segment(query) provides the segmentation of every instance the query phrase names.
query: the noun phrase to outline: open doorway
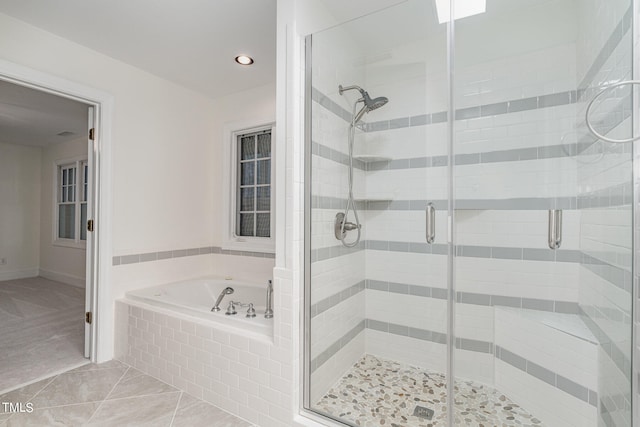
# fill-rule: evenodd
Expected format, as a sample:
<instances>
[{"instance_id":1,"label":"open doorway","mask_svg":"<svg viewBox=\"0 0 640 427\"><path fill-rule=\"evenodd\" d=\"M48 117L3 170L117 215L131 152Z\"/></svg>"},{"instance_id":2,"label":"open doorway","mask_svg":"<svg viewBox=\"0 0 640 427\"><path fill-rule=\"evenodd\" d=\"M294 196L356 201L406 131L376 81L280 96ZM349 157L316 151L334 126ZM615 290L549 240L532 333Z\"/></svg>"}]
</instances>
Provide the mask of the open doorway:
<instances>
[{"instance_id":1,"label":"open doorway","mask_svg":"<svg viewBox=\"0 0 640 427\"><path fill-rule=\"evenodd\" d=\"M91 313L93 265L92 234L87 230L94 213L94 169L93 142L89 135L94 123L94 107L88 104L6 81L0 80L0 339L0 393L88 362L91 351L91 330L85 313Z\"/></svg>"}]
</instances>

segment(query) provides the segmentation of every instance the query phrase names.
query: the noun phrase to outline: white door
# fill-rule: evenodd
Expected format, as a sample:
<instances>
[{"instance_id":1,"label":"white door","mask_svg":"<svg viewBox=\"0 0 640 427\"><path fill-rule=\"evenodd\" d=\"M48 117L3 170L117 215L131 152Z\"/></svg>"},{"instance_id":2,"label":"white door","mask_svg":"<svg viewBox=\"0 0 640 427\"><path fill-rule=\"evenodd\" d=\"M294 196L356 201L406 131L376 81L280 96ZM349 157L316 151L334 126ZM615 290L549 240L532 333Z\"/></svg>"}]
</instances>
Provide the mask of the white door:
<instances>
[{"instance_id":1,"label":"white door","mask_svg":"<svg viewBox=\"0 0 640 427\"><path fill-rule=\"evenodd\" d=\"M87 170L81 173L86 174L87 182L86 192L87 202L86 220L80 225L87 230L86 235L86 272L85 295L85 312L88 313L85 322L84 357L89 358L91 357L93 325L95 321L93 317L95 310L93 286L96 282L95 277L95 259L94 240L95 224L89 229L89 221L93 223L96 209L95 203L96 197L95 187L96 179L96 159L97 135L98 135L95 115L96 111L94 107L88 107L88 125L89 133L88 137L87 164Z\"/></svg>"}]
</instances>

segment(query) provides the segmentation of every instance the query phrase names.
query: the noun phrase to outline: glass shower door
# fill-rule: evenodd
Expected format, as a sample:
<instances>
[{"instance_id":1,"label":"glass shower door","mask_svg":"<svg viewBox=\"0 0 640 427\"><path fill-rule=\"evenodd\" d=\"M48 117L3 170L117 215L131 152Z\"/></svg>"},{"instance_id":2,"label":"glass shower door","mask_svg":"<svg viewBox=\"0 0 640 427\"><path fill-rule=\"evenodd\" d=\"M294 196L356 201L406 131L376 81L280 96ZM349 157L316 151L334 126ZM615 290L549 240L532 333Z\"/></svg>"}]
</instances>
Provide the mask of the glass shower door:
<instances>
[{"instance_id":1,"label":"glass shower door","mask_svg":"<svg viewBox=\"0 0 640 427\"><path fill-rule=\"evenodd\" d=\"M438 24L432 4L421 0L411 0L307 37L307 120L311 125L306 141L309 214L307 233L306 296L307 312L306 409L350 425L447 425L447 304L448 288L447 251L448 137L447 26Z\"/></svg>"},{"instance_id":2,"label":"glass shower door","mask_svg":"<svg viewBox=\"0 0 640 427\"><path fill-rule=\"evenodd\" d=\"M519 0L493 4L485 13L455 21L454 142L455 210L455 381L455 426L478 421L486 425L607 426L631 426L632 224L631 196L632 192L631 145L609 144L592 136L585 124L585 110L589 101L607 84L631 78L631 1L560 2ZM597 130L613 138L627 138L631 135L630 92L628 87L603 95L590 116Z\"/></svg>"}]
</instances>

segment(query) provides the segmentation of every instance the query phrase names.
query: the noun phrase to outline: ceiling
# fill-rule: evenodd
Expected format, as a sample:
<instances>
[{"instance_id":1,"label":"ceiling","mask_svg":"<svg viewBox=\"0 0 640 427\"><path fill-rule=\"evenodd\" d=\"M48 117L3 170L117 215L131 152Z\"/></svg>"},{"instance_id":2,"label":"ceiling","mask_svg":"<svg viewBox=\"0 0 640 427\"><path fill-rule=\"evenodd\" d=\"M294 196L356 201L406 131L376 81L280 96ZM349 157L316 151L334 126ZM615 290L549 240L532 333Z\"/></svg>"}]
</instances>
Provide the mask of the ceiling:
<instances>
[{"instance_id":1,"label":"ceiling","mask_svg":"<svg viewBox=\"0 0 640 427\"><path fill-rule=\"evenodd\" d=\"M4 81L0 80L0 143L4 143L42 147L57 143L80 138L87 134L88 122L88 106L79 102ZM57 135L64 132L71 134Z\"/></svg>"},{"instance_id":2,"label":"ceiling","mask_svg":"<svg viewBox=\"0 0 640 427\"><path fill-rule=\"evenodd\" d=\"M276 0L68 0L62 1L40 0L0 0L0 12L55 34L213 98L275 82L276 58ZM244 68L233 61L240 52L254 58L254 65Z\"/></svg>"}]
</instances>

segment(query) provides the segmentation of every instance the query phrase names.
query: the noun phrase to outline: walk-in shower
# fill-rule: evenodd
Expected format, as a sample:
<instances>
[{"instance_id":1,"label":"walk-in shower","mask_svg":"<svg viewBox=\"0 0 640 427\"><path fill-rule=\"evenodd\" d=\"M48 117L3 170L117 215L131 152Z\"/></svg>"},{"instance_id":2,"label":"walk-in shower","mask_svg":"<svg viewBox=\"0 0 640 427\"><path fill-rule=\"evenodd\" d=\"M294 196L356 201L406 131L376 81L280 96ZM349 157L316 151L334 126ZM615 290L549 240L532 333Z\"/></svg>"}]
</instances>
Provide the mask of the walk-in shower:
<instances>
[{"instance_id":1,"label":"walk-in shower","mask_svg":"<svg viewBox=\"0 0 640 427\"><path fill-rule=\"evenodd\" d=\"M440 24L433 0L407 0L382 10L353 18L306 37L306 198L304 407L317 415L351 426L412 426L510 425L563 427L632 426L633 228L632 144L609 142L592 134L592 130L614 142L633 138L631 83L600 92L614 83L633 80L633 8L631 0L489 0L484 13ZM584 121L589 104L589 125Z\"/></svg>"},{"instance_id":2,"label":"walk-in shower","mask_svg":"<svg viewBox=\"0 0 640 427\"><path fill-rule=\"evenodd\" d=\"M354 90L358 90L362 96L354 102L348 133L348 198L344 212L336 214L334 229L336 238L342 242L343 246L350 248L354 247L360 242L361 234L361 226L353 194L353 153L356 127L364 115L383 106L388 102L388 98L384 97L379 97L371 99L368 93L358 86L354 85L345 87L339 84L338 92L341 96L345 91ZM355 240L351 242L346 242L347 232L354 230L357 232ZM354 214L355 223L348 221L348 215L350 211ZM356 110L359 103L363 104L360 110L356 114Z\"/></svg>"}]
</instances>

